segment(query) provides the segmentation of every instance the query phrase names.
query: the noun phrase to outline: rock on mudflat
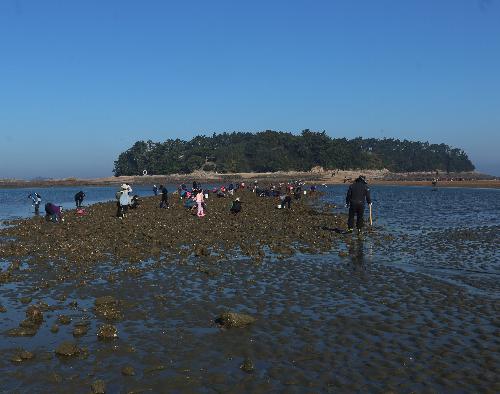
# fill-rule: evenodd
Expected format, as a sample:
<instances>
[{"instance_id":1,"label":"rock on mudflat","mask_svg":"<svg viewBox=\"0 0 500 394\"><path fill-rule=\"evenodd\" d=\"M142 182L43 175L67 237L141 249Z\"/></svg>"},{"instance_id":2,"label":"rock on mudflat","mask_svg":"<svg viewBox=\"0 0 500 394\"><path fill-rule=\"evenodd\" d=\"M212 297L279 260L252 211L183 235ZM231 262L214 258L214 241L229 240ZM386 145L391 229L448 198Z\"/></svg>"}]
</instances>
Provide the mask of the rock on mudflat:
<instances>
[{"instance_id":1,"label":"rock on mudflat","mask_svg":"<svg viewBox=\"0 0 500 394\"><path fill-rule=\"evenodd\" d=\"M26 313L26 317L27 319L35 324L41 324L43 321L43 314L41 310L38 306L32 305L27 308Z\"/></svg>"},{"instance_id":2,"label":"rock on mudflat","mask_svg":"<svg viewBox=\"0 0 500 394\"><path fill-rule=\"evenodd\" d=\"M102 380L97 380L92 383L91 388L93 394L105 394L105 388L106 390L105 382Z\"/></svg>"},{"instance_id":3,"label":"rock on mudflat","mask_svg":"<svg viewBox=\"0 0 500 394\"><path fill-rule=\"evenodd\" d=\"M227 328L237 328L244 327L255 322L256 319L246 314L231 312L224 312L216 319L216 323Z\"/></svg>"},{"instance_id":4,"label":"rock on mudflat","mask_svg":"<svg viewBox=\"0 0 500 394\"><path fill-rule=\"evenodd\" d=\"M113 325L107 324L105 324L99 328L97 332L97 335L100 340L107 340L114 339L118 337L118 330Z\"/></svg>"},{"instance_id":5,"label":"rock on mudflat","mask_svg":"<svg viewBox=\"0 0 500 394\"><path fill-rule=\"evenodd\" d=\"M133 376L135 375L135 371L133 367L131 366L124 366L121 371L121 373L125 376Z\"/></svg>"},{"instance_id":6,"label":"rock on mudflat","mask_svg":"<svg viewBox=\"0 0 500 394\"><path fill-rule=\"evenodd\" d=\"M73 332L73 336L77 337L85 335L88 331L88 327L85 325L78 325L74 327Z\"/></svg>"},{"instance_id":7,"label":"rock on mudflat","mask_svg":"<svg viewBox=\"0 0 500 394\"><path fill-rule=\"evenodd\" d=\"M241 365L240 364L240 369L245 372L247 373L251 373L254 372L255 368L251 359L247 358L245 358L245 359Z\"/></svg>"},{"instance_id":8,"label":"rock on mudflat","mask_svg":"<svg viewBox=\"0 0 500 394\"><path fill-rule=\"evenodd\" d=\"M31 352L24 350L19 351L19 352L12 356L10 360L13 362L21 362L29 360L34 358L34 354Z\"/></svg>"},{"instance_id":9,"label":"rock on mudflat","mask_svg":"<svg viewBox=\"0 0 500 394\"><path fill-rule=\"evenodd\" d=\"M75 343L67 341L66 341L64 342L63 342L57 347L55 351L56 355L66 357L70 357L78 355L80 353L80 349L77 347Z\"/></svg>"},{"instance_id":10,"label":"rock on mudflat","mask_svg":"<svg viewBox=\"0 0 500 394\"><path fill-rule=\"evenodd\" d=\"M119 308L119 301L114 298L115 297L109 296L105 296L96 298L95 303L95 314L99 317L103 318L109 321L113 321L120 320L123 318L122 314Z\"/></svg>"},{"instance_id":11,"label":"rock on mudflat","mask_svg":"<svg viewBox=\"0 0 500 394\"><path fill-rule=\"evenodd\" d=\"M57 319L57 322L60 324L67 325L71 323L71 318L69 316L63 315L59 315Z\"/></svg>"},{"instance_id":12,"label":"rock on mudflat","mask_svg":"<svg viewBox=\"0 0 500 394\"><path fill-rule=\"evenodd\" d=\"M34 336L37 332L37 328L31 327L17 327L19 328L14 328L7 331L6 335L14 337L19 336Z\"/></svg>"}]
</instances>

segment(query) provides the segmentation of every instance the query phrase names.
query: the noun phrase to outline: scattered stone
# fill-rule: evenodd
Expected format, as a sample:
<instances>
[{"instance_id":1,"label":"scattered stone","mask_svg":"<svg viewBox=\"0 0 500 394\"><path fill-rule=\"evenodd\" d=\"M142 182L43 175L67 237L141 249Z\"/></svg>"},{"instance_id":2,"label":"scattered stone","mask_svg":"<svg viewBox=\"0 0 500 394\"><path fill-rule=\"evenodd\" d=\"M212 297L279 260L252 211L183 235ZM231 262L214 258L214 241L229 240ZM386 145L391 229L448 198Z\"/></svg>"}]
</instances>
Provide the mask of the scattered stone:
<instances>
[{"instance_id":1,"label":"scattered stone","mask_svg":"<svg viewBox=\"0 0 500 394\"><path fill-rule=\"evenodd\" d=\"M92 393L97 394L105 394L105 387L106 389L105 382L102 380L96 380L91 386Z\"/></svg>"},{"instance_id":2,"label":"scattered stone","mask_svg":"<svg viewBox=\"0 0 500 394\"><path fill-rule=\"evenodd\" d=\"M24 304L28 304L32 301L32 297L21 297L19 300L20 302Z\"/></svg>"},{"instance_id":3,"label":"scattered stone","mask_svg":"<svg viewBox=\"0 0 500 394\"><path fill-rule=\"evenodd\" d=\"M11 273L8 271L6 272L0 272L0 283L5 283L9 282L11 277Z\"/></svg>"},{"instance_id":4,"label":"scattered stone","mask_svg":"<svg viewBox=\"0 0 500 394\"><path fill-rule=\"evenodd\" d=\"M59 315L57 319L58 324L67 325L71 323L71 318L69 316L63 315Z\"/></svg>"},{"instance_id":5,"label":"scattered stone","mask_svg":"<svg viewBox=\"0 0 500 394\"><path fill-rule=\"evenodd\" d=\"M17 327L19 328L14 328L7 331L5 335L13 337L22 336L33 336L37 333L37 329L33 327Z\"/></svg>"},{"instance_id":6,"label":"scattered stone","mask_svg":"<svg viewBox=\"0 0 500 394\"><path fill-rule=\"evenodd\" d=\"M53 324L50 329L51 332L53 333L57 333L59 330L59 326L57 324Z\"/></svg>"},{"instance_id":7,"label":"scattered stone","mask_svg":"<svg viewBox=\"0 0 500 394\"><path fill-rule=\"evenodd\" d=\"M255 322L257 320L249 315L232 312L224 312L216 319L216 323L217 323L227 328L237 328L244 327Z\"/></svg>"},{"instance_id":8,"label":"scattered stone","mask_svg":"<svg viewBox=\"0 0 500 394\"><path fill-rule=\"evenodd\" d=\"M121 373L125 376L133 376L135 375L135 371L133 367L131 366L124 366L121 371Z\"/></svg>"},{"instance_id":9,"label":"scattered stone","mask_svg":"<svg viewBox=\"0 0 500 394\"><path fill-rule=\"evenodd\" d=\"M201 245L197 245L194 249L194 252L195 256L199 257L203 256L207 256L210 254L207 248Z\"/></svg>"},{"instance_id":10,"label":"scattered stone","mask_svg":"<svg viewBox=\"0 0 500 394\"><path fill-rule=\"evenodd\" d=\"M114 339L118 337L118 330L114 326L109 324L105 324L98 329L97 334L98 338L101 340L107 340Z\"/></svg>"},{"instance_id":11,"label":"scattered stone","mask_svg":"<svg viewBox=\"0 0 500 394\"><path fill-rule=\"evenodd\" d=\"M55 351L56 355L65 357L69 357L76 356L80 353L80 349L77 347L75 343L67 341L64 341L57 347Z\"/></svg>"},{"instance_id":12,"label":"scattered stone","mask_svg":"<svg viewBox=\"0 0 500 394\"><path fill-rule=\"evenodd\" d=\"M35 324L41 324L43 321L43 314L39 307L34 305L32 305L27 308L26 313L26 317L27 319Z\"/></svg>"},{"instance_id":13,"label":"scattered stone","mask_svg":"<svg viewBox=\"0 0 500 394\"><path fill-rule=\"evenodd\" d=\"M95 308L94 308L96 315L109 321L114 321L121 320L123 317L119 308L119 301L114 298L115 297L109 296L104 296L96 299L95 302Z\"/></svg>"},{"instance_id":14,"label":"scattered stone","mask_svg":"<svg viewBox=\"0 0 500 394\"><path fill-rule=\"evenodd\" d=\"M165 370L166 368L166 366L162 364L161 364L145 369L144 372L145 374L154 372L159 371Z\"/></svg>"},{"instance_id":15,"label":"scattered stone","mask_svg":"<svg viewBox=\"0 0 500 394\"><path fill-rule=\"evenodd\" d=\"M82 336L88 333L88 326L84 325L78 325L74 327L73 332L73 336L76 337Z\"/></svg>"},{"instance_id":16,"label":"scattered stone","mask_svg":"<svg viewBox=\"0 0 500 394\"><path fill-rule=\"evenodd\" d=\"M251 359L247 358L245 358L245 359L239 368L243 371L247 373L251 373L254 372L255 368Z\"/></svg>"},{"instance_id":17,"label":"scattered stone","mask_svg":"<svg viewBox=\"0 0 500 394\"><path fill-rule=\"evenodd\" d=\"M0 305L0 313L5 313L7 310L5 307Z\"/></svg>"},{"instance_id":18,"label":"scattered stone","mask_svg":"<svg viewBox=\"0 0 500 394\"><path fill-rule=\"evenodd\" d=\"M71 301L68 305L72 308L77 308L78 304L77 301Z\"/></svg>"}]
</instances>

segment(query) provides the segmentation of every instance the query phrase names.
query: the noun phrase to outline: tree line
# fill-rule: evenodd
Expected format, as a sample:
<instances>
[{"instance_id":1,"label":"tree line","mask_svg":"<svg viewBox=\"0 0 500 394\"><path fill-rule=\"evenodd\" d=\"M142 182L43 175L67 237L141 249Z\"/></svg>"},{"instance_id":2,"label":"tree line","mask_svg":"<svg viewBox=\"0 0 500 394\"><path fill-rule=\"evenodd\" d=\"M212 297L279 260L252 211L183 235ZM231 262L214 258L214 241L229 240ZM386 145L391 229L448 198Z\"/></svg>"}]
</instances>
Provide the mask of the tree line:
<instances>
[{"instance_id":1,"label":"tree line","mask_svg":"<svg viewBox=\"0 0 500 394\"><path fill-rule=\"evenodd\" d=\"M435 171L458 172L474 170L474 166L462 149L451 147L445 144L431 144L427 142L412 141L389 138L380 139L372 138L331 138L324 132L316 132L306 129L299 135L283 132L269 130L257 133L241 132L214 134L210 136L197 136L188 141L177 139L169 139L163 142L137 141L131 148L119 154L113 169L115 176L143 174L144 169L149 174L189 173L195 170L216 171L220 173L245 172L307 171L316 166L321 166L326 169L386 169L395 172Z\"/></svg>"}]
</instances>

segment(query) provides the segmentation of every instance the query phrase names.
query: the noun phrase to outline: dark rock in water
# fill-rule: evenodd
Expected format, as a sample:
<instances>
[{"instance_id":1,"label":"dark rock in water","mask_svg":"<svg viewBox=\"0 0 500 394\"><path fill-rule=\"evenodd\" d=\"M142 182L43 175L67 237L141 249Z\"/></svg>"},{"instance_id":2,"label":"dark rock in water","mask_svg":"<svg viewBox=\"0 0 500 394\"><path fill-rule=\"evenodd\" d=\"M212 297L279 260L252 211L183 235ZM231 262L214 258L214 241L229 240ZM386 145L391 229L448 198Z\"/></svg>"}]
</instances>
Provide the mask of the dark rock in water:
<instances>
[{"instance_id":1,"label":"dark rock in water","mask_svg":"<svg viewBox=\"0 0 500 394\"><path fill-rule=\"evenodd\" d=\"M28 319L25 319L19 323L19 326L25 328L32 328L36 330L39 328L39 324L36 323Z\"/></svg>"},{"instance_id":2,"label":"dark rock in water","mask_svg":"<svg viewBox=\"0 0 500 394\"><path fill-rule=\"evenodd\" d=\"M67 325L71 323L71 318L69 316L63 315L59 315L57 319L58 324Z\"/></svg>"},{"instance_id":3,"label":"dark rock in water","mask_svg":"<svg viewBox=\"0 0 500 394\"><path fill-rule=\"evenodd\" d=\"M109 296L105 296L95 299L95 314L99 317L103 318L110 321L115 321L120 320L124 317L119 309L119 301L114 298L115 297Z\"/></svg>"},{"instance_id":4,"label":"dark rock in water","mask_svg":"<svg viewBox=\"0 0 500 394\"><path fill-rule=\"evenodd\" d=\"M19 328L14 328L7 331L6 335L14 337L19 336L34 336L37 332L37 328L33 327L17 327Z\"/></svg>"},{"instance_id":5,"label":"dark rock in water","mask_svg":"<svg viewBox=\"0 0 500 394\"><path fill-rule=\"evenodd\" d=\"M59 330L59 326L57 324L53 324L51 327L50 331L53 333L57 333Z\"/></svg>"},{"instance_id":6,"label":"dark rock in water","mask_svg":"<svg viewBox=\"0 0 500 394\"><path fill-rule=\"evenodd\" d=\"M26 313L26 318L36 324L41 324L43 321L43 314L41 310L38 306L32 305L27 308Z\"/></svg>"},{"instance_id":7,"label":"dark rock in water","mask_svg":"<svg viewBox=\"0 0 500 394\"><path fill-rule=\"evenodd\" d=\"M9 282L11 277L11 273L9 272L0 272L0 283L5 283Z\"/></svg>"},{"instance_id":8,"label":"dark rock in water","mask_svg":"<svg viewBox=\"0 0 500 394\"><path fill-rule=\"evenodd\" d=\"M68 305L73 308L77 308L78 304L77 301L71 301Z\"/></svg>"},{"instance_id":9,"label":"dark rock in water","mask_svg":"<svg viewBox=\"0 0 500 394\"><path fill-rule=\"evenodd\" d=\"M76 337L82 336L88 333L88 326L84 325L78 325L74 327L73 332L73 336Z\"/></svg>"},{"instance_id":10,"label":"dark rock in water","mask_svg":"<svg viewBox=\"0 0 500 394\"><path fill-rule=\"evenodd\" d=\"M67 341L66 341L64 342L63 342L57 347L55 351L56 355L65 357L69 357L76 356L80 353L80 349L77 347L75 343Z\"/></svg>"},{"instance_id":11,"label":"dark rock in water","mask_svg":"<svg viewBox=\"0 0 500 394\"><path fill-rule=\"evenodd\" d=\"M20 302L24 304L28 304L32 301L32 297L21 297L19 300Z\"/></svg>"},{"instance_id":12,"label":"dark rock in water","mask_svg":"<svg viewBox=\"0 0 500 394\"><path fill-rule=\"evenodd\" d=\"M240 369L245 372L250 373L254 372L255 368L252 361L248 358L245 358L245 359L242 364L241 363Z\"/></svg>"},{"instance_id":13,"label":"dark rock in water","mask_svg":"<svg viewBox=\"0 0 500 394\"><path fill-rule=\"evenodd\" d=\"M199 257L204 256L208 256L209 254L209 252L207 248L201 245L197 245L194 250L194 252L195 256Z\"/></svg>"},{"instance_id":14,"label":"dark rock in water","mask_svg":"<svg viewBox=\"0 0 500 394\"><path fill-rule=\"evenodd\" d=\"M109 324L105 324L98 329L97 334L98 338L101 340L107 340L114 339L118 337L118 330L114 326Z\"/></svg>"},{"instance_id":15,"label":"dark rock in water","mask_svg":"<svg viewBox=\"0 0 500 394\"><path fill-rule=\"evenodd\" d=\"M232 312L224 312L216 319L216 323L217 323L227 328L237 328L244 327L255 322L257 320L249 315Z\"/></svg>"},{"instance_id":16,"label":"dark rock in water","mask_svg":"<svg viewBox=\"0 0 500 394\"><path fill-rule=\"evenodd\" d=\"M135 375L135 371L133 367L131 366L124 366L121 371L121 373L125 376L133 376Z\"/></svg>"},{"instance_id":17,"label":"dark rock in water","mask_svg":"<svg viewBox=\"0 0 500 394\"><path fill-rule=\"evenodd\" d=\"M11 357L10 361L15 362L21 362L33 359L34 358L34 354L31 352L24 350L22 350L20 351Z\"/></svg>"},{"instance_id":18,"label":"dark rock in water","mask_svg":"<svg viewBox=\"0 0 500 394\"><path fill-rule=\"evenodd\" d=\"M4 313L8 310L6 308L0 305L0 313Z\"/></svg>"},{"instance_id":19,"label":"dark rock in water","mask_svg":"<svg viewBox=\"0 0 500 394\"><path fill-rule=\"evenodd\" d=\"M105 388L106 390L105 382L102 380L96 380L91 386L92 393L95 394L105 394Z\"/></svg>"}]
</instances>

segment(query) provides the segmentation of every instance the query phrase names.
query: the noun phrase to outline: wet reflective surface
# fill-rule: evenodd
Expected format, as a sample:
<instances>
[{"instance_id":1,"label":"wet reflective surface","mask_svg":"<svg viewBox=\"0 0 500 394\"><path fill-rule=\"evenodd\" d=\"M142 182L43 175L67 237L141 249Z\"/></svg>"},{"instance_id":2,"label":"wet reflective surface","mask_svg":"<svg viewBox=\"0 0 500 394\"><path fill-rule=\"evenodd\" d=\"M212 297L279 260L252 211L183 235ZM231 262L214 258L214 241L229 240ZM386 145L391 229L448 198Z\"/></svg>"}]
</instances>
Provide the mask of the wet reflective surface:
<instances>
[{"instance_id":1,"label":"wet reflective surface","mask_svg":"<svg viewBox=\"0 0 500 394\"><path fill-rule=\"evenodd\" d=\"M14 280L0 285L0 351L0 389L6 392L89 392L94 381L103 379L107 392L458 392L499 392L500 291L500 195L498 190L373 187L375 229L361 235L339 235L327 253L315 254L274 255L269 249L262 261L234 253L225 261L214 261L205 256L165 256L136 263L118 262L96 265L75 276L62 274L64 267L19 262ZM43 321L33 337L10 337L6 333L24 320L28 305L42 305ZM245 328L224 329L213 320L225 310L248 314L257 320ZM96 298L109 295L118 301L119 319L109 320L96 312ZM346 186L326 187L323 200L342 206ZM53 351L65 340L73 341L82 352L66 359ZM118 329L118 338L107 342L97 339L97 330L107 322ZM85 323L89 330L84 336L73 337L74 327ZM15 361L21 348L34 353L33 359ZM12 262L3 260L0 266L4 273ZM66 325L60 315L72 319Z\"/></svg>"}]
</instances>

